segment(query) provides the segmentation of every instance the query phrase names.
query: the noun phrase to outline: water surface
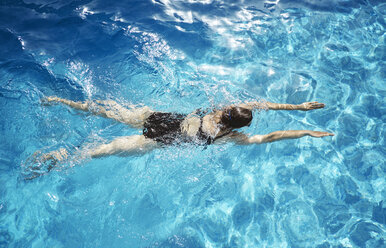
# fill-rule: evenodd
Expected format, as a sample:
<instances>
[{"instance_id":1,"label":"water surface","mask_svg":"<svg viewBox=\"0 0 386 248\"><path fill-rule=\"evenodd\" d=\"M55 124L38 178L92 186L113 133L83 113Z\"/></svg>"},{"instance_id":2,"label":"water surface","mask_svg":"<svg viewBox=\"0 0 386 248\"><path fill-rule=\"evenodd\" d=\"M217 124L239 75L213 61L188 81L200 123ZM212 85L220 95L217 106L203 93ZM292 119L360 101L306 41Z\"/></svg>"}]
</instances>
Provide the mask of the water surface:
<instances>
[{"instance_id":1,"label":"water surface","mask_svg":"<svg viewBox=\"0 0 386 248\"><path fill-rule=\"evenodd\" d=\"M102 1L98 0L66 1L1 1L0 6L0 136L0 247L384 247L386 225L385 138L385 23L386 5L380 1L193 1ZM187 113L201 107L206 108L257 99L296 104L316 100L326 104L325 109L308 112L256 112L253 125L242 130L249 134L262 134L278 130L299 129L325 130L336 134L333 138L317 139L305 138L262 145L242 146L232 144L206 147L183 146L157 150L143 156L121 158L111 157L74 164L31 181L23 180L23 162L37 150L49 151L64 147L72 151L78 146L110 141L119 136L136 134L140 131L109 120L72 110L64 106L42 106L39 99L52 95L75 100L111 99L124 104L147 105L157 110Z\"/></svg>"}]
</instances>

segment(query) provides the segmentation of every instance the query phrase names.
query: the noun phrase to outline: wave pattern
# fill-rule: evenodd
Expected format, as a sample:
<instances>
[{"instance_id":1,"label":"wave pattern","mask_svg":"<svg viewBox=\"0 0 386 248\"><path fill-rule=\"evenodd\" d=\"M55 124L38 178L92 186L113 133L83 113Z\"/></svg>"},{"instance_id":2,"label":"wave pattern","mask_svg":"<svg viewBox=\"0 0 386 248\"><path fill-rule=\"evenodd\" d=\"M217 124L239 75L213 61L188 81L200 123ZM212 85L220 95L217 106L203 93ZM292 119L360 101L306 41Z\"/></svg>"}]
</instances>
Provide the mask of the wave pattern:
<instances>
[{"instance_id":1,"label":"wave pattern","mask_svg":"<svg viewBox=\"0 0 386 248\"><path fill-rule=\"evenodd\" d=\"M0 247L344 247L384 247L386 238L385 101L385 24L386 4L378 0L290 1L231 1L193 0L181 1L159 0L112 1L86 0L75 1L5 0L0 3L0 110L1 117L0 173ZM189 146L164 148L140 157L98 159L67 167L31 181L22 180L23 162L37 150L53 150L63 146L73 151L83 144L94 144L139 132L112 121L77 112L62 106L42 106L39 99L53 95L74 100L112 99L125 105L147 105L159 110L185 112L255 99L293 103L316 100L326 103L326 109L310 112L258 112L252 126L243 131L253 134L286 129L305 129L328 130L337 134L333 139L303 139L249 147L230 145L203 148Z\"/></svg>"}]
</instances>

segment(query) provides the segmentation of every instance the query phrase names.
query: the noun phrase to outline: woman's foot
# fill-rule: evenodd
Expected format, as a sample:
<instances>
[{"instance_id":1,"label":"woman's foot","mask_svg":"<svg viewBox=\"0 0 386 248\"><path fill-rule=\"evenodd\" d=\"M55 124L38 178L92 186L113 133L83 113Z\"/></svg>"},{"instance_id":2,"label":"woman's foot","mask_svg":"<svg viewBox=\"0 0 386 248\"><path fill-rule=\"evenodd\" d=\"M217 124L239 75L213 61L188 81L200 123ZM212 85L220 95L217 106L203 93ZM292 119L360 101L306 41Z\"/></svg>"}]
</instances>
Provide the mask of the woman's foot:
<instances>
[{"instance_id":1,"label":"woman's foot","mask_svg":"<svg viewBox=\"0 0 386 248\"><path fill-rule=\"evenodd\" d=\"M46 154L42 154L39 152L35 152L26 162L26 166L24 174L25 174L25 179L30 180L40 176L46 174L56 167L57 167L60 162L62 162L67 159L69 155L66 149L62 148L58 149L60 150L50 152Z\"/></svg>"},{"instance_id":2,"label":"woman's foot","mask_svg":"<svg viewBox=\"0 0 386 248\"><path fill-rule=\"evenodd\" d=\"M61 98L59 98L55 96L49 96L41 99L41 104L44 106L48 106L54 104L52 103L57 103L61 101Z\"/></svg>"}]
</instances>

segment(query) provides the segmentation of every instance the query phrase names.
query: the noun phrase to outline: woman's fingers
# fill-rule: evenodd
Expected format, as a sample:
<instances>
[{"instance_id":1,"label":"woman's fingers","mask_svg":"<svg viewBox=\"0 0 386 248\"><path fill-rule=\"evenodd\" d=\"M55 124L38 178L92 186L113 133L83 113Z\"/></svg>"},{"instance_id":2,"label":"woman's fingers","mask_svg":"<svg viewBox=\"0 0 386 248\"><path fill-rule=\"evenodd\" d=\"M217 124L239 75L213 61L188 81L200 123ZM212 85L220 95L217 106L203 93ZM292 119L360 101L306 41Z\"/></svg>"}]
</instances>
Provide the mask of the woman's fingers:
<instances>
[{"instance_id":1,"label":"woman's fingers","mask_svg":"<svg viewBox=\"0 0 386 248\"><path fill-rule=\"evenodd\" d=\"M325 105L323 103L313 102L311 104L311 108L313 109L324 108Z\"/></svg>"}]
</instances>

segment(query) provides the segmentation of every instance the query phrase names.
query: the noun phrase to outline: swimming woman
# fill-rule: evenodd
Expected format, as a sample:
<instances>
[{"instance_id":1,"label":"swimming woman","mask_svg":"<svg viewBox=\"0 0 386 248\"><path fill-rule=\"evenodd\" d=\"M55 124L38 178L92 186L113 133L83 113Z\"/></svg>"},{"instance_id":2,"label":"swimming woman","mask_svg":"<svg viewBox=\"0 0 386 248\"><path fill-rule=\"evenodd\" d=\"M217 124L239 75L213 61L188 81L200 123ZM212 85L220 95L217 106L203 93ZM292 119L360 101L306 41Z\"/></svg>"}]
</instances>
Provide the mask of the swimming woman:
<instances>
[{"instance_id":1,"label":"swimming woman","mask_svg":"<svg viewBox=\"0 0 386 248\"><path fill-rule=\"evenodd\" d=\"M294 139L309 136L318 138L328 136L332 136L335 134L325 132L306 130L296 130L278 131L263 135L256 135L249 137L241 132L237 132L236 129L250 125L252 118L252 111L256 109L283 110L298 110L305 111L324 108L325 104L316 102L306 102L298 105L288 104L250 102L232 105L204 114L197 111L187 115L175 113L156 112L147 107L128 109L114 101L95 101L77 102L56 97L48 97L43 101L48 104L57 103L62 103L75 109L88 112L123 123L135 128L143 129L142 135L137 135L120 137L107 144L102 144L93 149L90 149L82 152L85 157L96 158L113 155L124 156L144 153L166 145L179 144L188 142L200 145L206 145L223 142L234 142L241 145L268 143L285 139ZM50 161L47 170L51 170L57 162L67 159L69 155L67 151L63 148L56 151L41 155L35 162L45 162Z\"/></svg>"}]
</instances>

